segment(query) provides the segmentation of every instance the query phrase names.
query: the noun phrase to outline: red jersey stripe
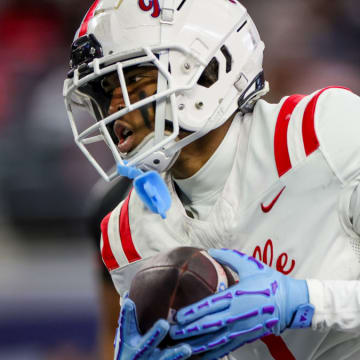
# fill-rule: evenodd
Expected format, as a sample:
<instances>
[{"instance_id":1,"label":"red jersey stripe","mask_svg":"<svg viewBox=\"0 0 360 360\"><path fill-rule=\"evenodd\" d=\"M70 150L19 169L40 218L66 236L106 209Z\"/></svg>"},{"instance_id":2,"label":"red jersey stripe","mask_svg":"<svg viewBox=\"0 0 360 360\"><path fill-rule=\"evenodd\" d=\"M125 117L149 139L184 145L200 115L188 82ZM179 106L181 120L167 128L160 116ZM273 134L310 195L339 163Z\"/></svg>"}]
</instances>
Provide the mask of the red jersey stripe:
<instances>
[{"instance_id":1,"label":"red jersey stripe","mask_svg":"<svg viewBox=\"0 0 360 360\"><path fill-rule=\"evenodd\" d=\"M105 265L109 271L110 271L120 267L116 260L111 249L110 242L109 244L108 229L108 225L111 214L111 212L102 220L101 225L101 229L103 240L103 247L101 251L102 258Z\"/></svg>"},{"instance_id":2,"label":"red jersey stripe","mask_svg":"<svg viewBox=\"0 0 360 360\"><path fill-rule=\"evenodd\" d=\"M291 164L288 148L287 135L289 122L292 114L296 106L305 95L301 95L297 94L293 95L286 99L281 108L278 116L276 125L275 129L274 142L274 150L275 160L279 177L291 169L292 165Z\"/></svg>"},{"instance_id":3,"label":"red jersey stripe","mask_svg":"<svg viewBox=\"0 0 360 360\"><path fill-rule=\"evenodd\" d=\"M325 91L332 88L337 88L352 91L343 87L330 86L321 90L315 95L313 97L308 104L305 110L303 118L302 129L302 133L305 152L307 156L316 150L319 146L319 142L316 134L315 125L315 111L317 102L321 94Z\"/></svg>"},{"instance_id":4,"label":"red jersey stripe","mask_svg":"<svg viewBox=\"0 0 360 360\"><path fill-rule=\"evenodd\" d=\"M130 263L142 259L138 253L135 248L132 238L131 233L129 221L129 213L128 208L131 192L130 192L125 201L122 207L120 212L119 223L119 228L122 247L126 257Z\"/></svg>"},{"instance_id":5,"label":"red jersey stripe","mask_svg":"<svg viewBox=\"0 0 360 360\"><path fill-rule=\"evenodd\" d=\"M283 339L279 336L272 335L268 335L260 339L267 346L269 351L274 359L277 360L296 360L296 359L287 346Z\"/></svg>"},{"instance_id":6,"label":"red jersey stripe","mask_svg":"<svg viewBox=\"0 0 360 360\"><path fill-rule=\"evenodd\" d=\"M88 24L94 15L97 6L100 1L101 0L96 0L90 8L87 13L82 23L80 28L79 37L80 37L86 34L88 29Z\"/></svg>"}]
</instances>

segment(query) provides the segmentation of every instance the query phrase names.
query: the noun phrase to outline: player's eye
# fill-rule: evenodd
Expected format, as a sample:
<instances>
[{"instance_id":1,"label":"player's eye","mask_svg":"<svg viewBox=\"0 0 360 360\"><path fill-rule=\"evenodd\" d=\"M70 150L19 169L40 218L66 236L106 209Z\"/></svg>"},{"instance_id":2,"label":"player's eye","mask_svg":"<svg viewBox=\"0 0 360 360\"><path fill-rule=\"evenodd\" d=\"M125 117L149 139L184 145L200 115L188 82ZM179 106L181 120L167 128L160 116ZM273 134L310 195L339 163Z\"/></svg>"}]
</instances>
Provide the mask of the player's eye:
<instances>
[{"instance_id":1,"label":"player's eye","mask_svg":"<svg viewBox=\"0 0 360 360\"><path fill-rule=\"evenodd\" d=\"M101 81L101 86L106 93L110 93L116 88L120 86L120 83L118 78L116 75L112 74L112 75L104 77Z\"/></svg>"},{"instance_id":2,"label":"player's eye","mask_svg":"<svg viewBox=\"0 0 360 360\"><path fill-rule=\"evenodd\" d=\"M109 88L110 86L110 84L108 80L107 79L103 79L101 83L102 88L105 90Z\"/></svg>"},{"instance_id":3,"label":"player's eye","mask_svg":"<svg viewBox=\"0 0 360 360\"><path fill-rule=\"evenodd\" d=\"M145 77L141 75L136 75L128 77L127 82L129 84L133 84L140 81Z\"/></svg>"}]
</instances>

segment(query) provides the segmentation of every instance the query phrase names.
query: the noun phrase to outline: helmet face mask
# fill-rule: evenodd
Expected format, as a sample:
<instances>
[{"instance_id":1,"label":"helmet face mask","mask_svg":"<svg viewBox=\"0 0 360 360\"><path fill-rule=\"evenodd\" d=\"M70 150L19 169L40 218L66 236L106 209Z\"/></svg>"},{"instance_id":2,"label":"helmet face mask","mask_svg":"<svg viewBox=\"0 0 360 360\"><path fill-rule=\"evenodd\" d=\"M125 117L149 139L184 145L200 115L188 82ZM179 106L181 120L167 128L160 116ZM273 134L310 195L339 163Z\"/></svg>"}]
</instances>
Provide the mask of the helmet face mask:
<instances>
[{"instance_id":1,"label":"helmet face mask","mask_svg":"<svg viewBox=\"0 0 360 360\"><path fill-rule=\"evenodd\" d=\"M127 60L115 59L115 63L102 67L100 62L96 59L88 64L88 68L96 70L87 70L87 74L82 78L78 68L74 70L74 78L65 81L64 89L65 101L77 144L98 170L96 161L92 156L86 146L98 141L105 141L110 148L116 162L122 164L127 160L129 165L133 165L146 169L153 168L142 163L142 160L160 148L164 151L169 143L174 142L179 132L179 128L174 109L175 105L174 96L177 88L171 86L171 74L160 65L156 54L148 50L148 55L141 57L137 56ZM121 154L116 146L117 139L113 135L111 129L115 121L125 117L126 115L150 106L154 107L157 101L162 101L170 106L170 114L172 125L172 131L170 135L165 122L171 121L164 118L156 122L154 133L158 132L161 139L157 144L153 144L155 135L147 139L147 147L141 146L142 151L141 155L136 148L133 154ZM135 78L127 75L133 72L135 77L143 77L143 67L148 70L149 66L157 71L158 77L166 83L166 87L162 92L156 91L152 94L134 102L130 90ZM86 127L84 131L80 131L74 116L73 107L81 108L92 114L93 124ZM109 106L114 88L121 88L124 105L116 112L109 114ZM112 179L116 174L100 172L105 179ZM153 162L156 168L158 162L155 158ZM145 151L151 145L152 150ZM140 69L140 71L134 72L134 69ZM149 61L149 54L153 61Z\"/></svg>"},{"instance_id":2,"label":"helmet face mask","mask_svg":"<svg viewBox=\"0 0 360 360\"><path fill-rule=\"evenodd\" d=\"M190 1L179 10L172 24L164 22L161 17L153 18L139 7L138 3L126 0L116 9L117 1L103 0L95 11L100 14L88 22L87 34L75 40L72 49L72 68L64 84L64 95L67 112L77 144L101 175L108 181L118 175L103 168L88 149L91 144L102 141L109 147L116 163L139 167L144 170L154 169L161 172L170 168L184 146L223 124L238 107L237 101L244 91L250 91L248 86L262 71L262 57L263 45L251 20L242 6L238 3L213 0L211 5L205 0ZM122 154L117 145L118 140L113 131L114 122L143 112L151 107L154 111L154 129L134 148L127 154ZM149 68L157 74L156 89L150 93L133 96L132 89ZM91 114L92 124L81 128L75 117L75 107ZM112 96L115 89L120 89L123 104L118 110L109 112ZM204 3L210 17L202 25L192 12ZM229 24L224 23L213 11L225 8ZM192 132L191 136L178 140L179 128ZM139 41L128 42L131 37ZM131 21L127 17L135 13ZM254 92L261 90L261 85Z\"/></svg>"}]
</instances>

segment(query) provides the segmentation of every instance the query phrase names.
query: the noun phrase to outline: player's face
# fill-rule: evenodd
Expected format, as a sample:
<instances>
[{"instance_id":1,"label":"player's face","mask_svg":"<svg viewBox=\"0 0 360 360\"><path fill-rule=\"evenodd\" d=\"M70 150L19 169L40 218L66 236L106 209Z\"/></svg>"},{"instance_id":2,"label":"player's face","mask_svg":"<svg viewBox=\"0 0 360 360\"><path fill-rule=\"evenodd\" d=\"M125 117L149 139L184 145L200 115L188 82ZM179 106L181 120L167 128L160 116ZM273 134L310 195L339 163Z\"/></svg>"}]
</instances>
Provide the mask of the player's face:
<instances>
[{"instance_id":1,"label":"player's face","mask_svg":"<svg viewBox=\"0 0 360 360\"><path fill-rule=\"evenodd\" d=\"M142 140L149 134L154 131L155 114L153 105L150 104L137 110L130 112L114 122L113 127L114 132L118 141L117 147L121 153L128 153L141 143ZM143 99L156 93L157 87L157 70L151 67L143 67L130 70L125 73L125 78L129 95L130 103L134 103ZM108 112L110 115L124 108L125 104L122 92L117 75L111 75L103 80L103 87L109 87L112 92L111 100Z\"/></svg>"}]
</instances>

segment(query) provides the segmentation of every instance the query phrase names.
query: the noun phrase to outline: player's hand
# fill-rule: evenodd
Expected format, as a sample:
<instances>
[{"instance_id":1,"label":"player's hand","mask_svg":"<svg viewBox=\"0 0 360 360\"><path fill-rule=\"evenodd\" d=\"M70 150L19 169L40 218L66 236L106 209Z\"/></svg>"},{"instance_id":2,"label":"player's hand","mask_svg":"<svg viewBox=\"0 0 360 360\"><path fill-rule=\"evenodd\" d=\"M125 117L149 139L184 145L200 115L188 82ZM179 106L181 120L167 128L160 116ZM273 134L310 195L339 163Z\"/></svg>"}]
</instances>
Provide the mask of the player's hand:
<instances>
[{"instance_id":1,"label":"player's hand","mask_svg":"<svg viewBox=\"0 0 360 360\"><path fill-rule=\"evenodd\" d=\"M310 326L314 310L313 306L309 304L308 288L305 280L296 280L282 274L251 257L234 250L220 250L210 249L209 254L220 263L228 266L239 274L239 282L230 288L202 300L178 311L176 316L177 324L172 326L170 330L170 336L175 339L186 339L187 343L191 345L193 354L204 352L201 359L217 359L245 344L256 340L264 336L272 334L278 335L287 328L301 328ZM199 335L203 335L198 338L190 338Z\"/></svg>"},{"instance_id":2,"label":"player's hand","mask_svg":"<svg viewBox=\"0 0 360 360\"><path fill-rule=\"evenodd\" d=\"M189 358L191 355L191 347L185 344L161 350L157 347L168 332L170 326L168 322L162 319L158 320L150 330L143 336L139 333L134 302L128 298L126 298L122 305L120 313L119 322L114 344L115 348L114 360L181 360Z\"/></svg>"}]
</instances>

